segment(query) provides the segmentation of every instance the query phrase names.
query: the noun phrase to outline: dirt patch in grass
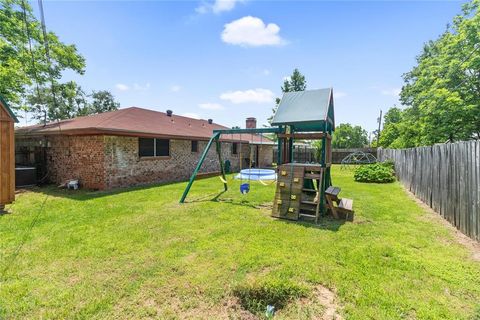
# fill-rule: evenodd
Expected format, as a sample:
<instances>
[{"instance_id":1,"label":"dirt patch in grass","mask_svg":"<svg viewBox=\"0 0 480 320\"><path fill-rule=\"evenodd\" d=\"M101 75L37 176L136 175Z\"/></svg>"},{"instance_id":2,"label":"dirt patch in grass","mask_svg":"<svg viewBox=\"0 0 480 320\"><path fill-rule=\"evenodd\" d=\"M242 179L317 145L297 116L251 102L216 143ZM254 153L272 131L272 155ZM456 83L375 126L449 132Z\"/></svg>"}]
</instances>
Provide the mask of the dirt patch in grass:
<instances>
[{"instance_id":1,"label":"dirt patch in grass","mask_svg":"<svg viewBox=\"0 0 480 320\"><path fill-rule=\"evenodd\" d=\"M265 312L268 306L274 306L276 310L281 310L289 303L293 301L308 296L308 290L305 286L301 286L293 282L282 280L269 280L267 281L253 281L237 286L233 291L234 296L238 298L242 307L254 314L260 315Z\"/></svg>"},{"instance_id":2,"label":"dirt patch in grass","mask_svg":"<svg viewBox=\"0 0 480 320\"><path fill-rule=\"evenodd\" d=\"M310 295L292 303L278 313L276 318L283 319L299 319L326 320L342 320L343 318L340 314L341 307L339 303L336 295L333 291L322 285L317 285L312 291Z\"/></svg>"},{"instance_id":3,"label":"dirt patch in grass","mask_svg":"<svg viewBox=\"0 0 480 320\"><path fill-rule=\"evenodd\" d=\"M236 287L233 292L235 296L233 301L236 301L239 305L233 308L238 312L239 308L245 311L250 316L246 319L265 318L265 313L268 305L275 307L275 319L296 319L341 320L342 318L339 312L340 308L337 297L333 291L321 285L316 286L312 289L302 285L287 281L267 281L265 282L252 282Z\"/></svg>"},{"instance_id":4,"label":"dirt patch in grass","mask_svg":"<svg viewBox=\"0 0 480 320\"><path fill-rule=\"evenodd\" d=\"M452 232L453 235L456 242L462 245L468 249L471 253L471 258L475 261L480 261L480 243L470 238L462 233L440 215L427 205L415 196L415 195L405 188L403 188L409 197L412 199L428 213L425 217L430 220L440 223Z\"/></svg>"},{"instance_id":5,"label":"dirt patch in grass","mask_svg":"<svg viewBox=\"0 0 480 320\"><path fill-rule=\"evenodd\" d=\"M337 298L334 292L325 287L320 285L316 287L314 294L314 298L318 298L318 302L325 307L323 314L319 319L326 320L331 320L335 319L337 320L341 320L342 318L338 312L340 308L339 304L337 302Z\"/></svg>"}]
</instances>

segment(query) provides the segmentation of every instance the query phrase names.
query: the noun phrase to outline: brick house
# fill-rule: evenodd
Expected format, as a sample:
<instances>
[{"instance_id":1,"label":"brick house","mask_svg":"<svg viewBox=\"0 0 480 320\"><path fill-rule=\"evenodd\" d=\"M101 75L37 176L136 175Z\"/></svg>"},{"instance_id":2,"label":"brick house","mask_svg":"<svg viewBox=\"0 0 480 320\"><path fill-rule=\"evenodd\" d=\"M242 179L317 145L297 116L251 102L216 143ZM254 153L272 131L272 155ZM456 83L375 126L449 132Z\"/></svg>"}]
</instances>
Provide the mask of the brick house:
<instances>
[{"instance_id":1,"label":"brick house","mask_svg":"<svg viewBox=\"0 0 480 320\"><path fill-rule=\"evenodd\" d=\"M102 190L121 187L188 180L215 128L216 129L229 129L210 120L201 120L175 115L170 111L166 113L134 107L109 112L39 125L17 128L15 132L16 142L16 163L20 165L36 165L39 179L58 184L71 179L78 179L83 187ZM227 135L221 137L223 161L229 160L233 171L238 171L242 161L242 168L247 168L250 162L259 167L270 167L273 161L273 142L264 136L256 135ZM204 174L214 174L220 171L218 157L213 147L209 152L200 172ZM247 127L257 126L255 118L247 118Z\"/></svg>"}]
</instances>

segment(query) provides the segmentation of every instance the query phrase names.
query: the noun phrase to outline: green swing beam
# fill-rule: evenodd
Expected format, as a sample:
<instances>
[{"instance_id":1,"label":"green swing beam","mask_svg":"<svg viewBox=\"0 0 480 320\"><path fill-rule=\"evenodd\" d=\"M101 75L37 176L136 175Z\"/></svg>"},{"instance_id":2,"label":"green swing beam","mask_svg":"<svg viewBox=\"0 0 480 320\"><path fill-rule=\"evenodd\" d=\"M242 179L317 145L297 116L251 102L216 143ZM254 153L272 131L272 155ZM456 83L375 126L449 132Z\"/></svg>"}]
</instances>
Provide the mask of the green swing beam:
<instances>
[{"instance_id":1,"label":"green swing beam","mask_svg":"<svg viewBox=\"0 0 480 320\"><path fill-rule=\"evenodd\" d=\"M279 128L260 128L238 129L213 130L213 134L204 150L196 167L190 178L189 182L180 199L180 203L184 203L187 196L200 169L206 157L211 146L215 141L217 154L218 154L223 181L226 181L225 170L223 162L221 155L221 147L220 136L223 134L245 134L252 133L250 134L261 133L282 133L284 130L278 127ZM227 191L228 189L227 183L224 183L224 190Z\"/></svg>"}]
</instances>

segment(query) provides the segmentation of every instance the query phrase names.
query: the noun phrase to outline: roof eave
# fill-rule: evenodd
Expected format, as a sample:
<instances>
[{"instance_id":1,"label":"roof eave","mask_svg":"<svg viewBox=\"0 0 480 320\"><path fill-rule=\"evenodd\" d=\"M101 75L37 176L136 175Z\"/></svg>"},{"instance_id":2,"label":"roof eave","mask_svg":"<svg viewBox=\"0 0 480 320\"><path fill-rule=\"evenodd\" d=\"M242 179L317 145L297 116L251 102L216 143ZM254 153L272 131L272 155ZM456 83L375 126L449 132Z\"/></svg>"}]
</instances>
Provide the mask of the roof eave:
<instances>
[{"instance_id":1,"label":"roof eave","mask_svg":"<svg viewBox=\"0 0 480 320\"><path fill-rule=\"evenodd\" d=\"M0 94L0 102L5 108L16 124L17 123L20 121L18 119L11 109L8 104Z\"/></svg>"},{"instance_id":2,"label":"roof eave","mask_svg":"<svg viewBox=\"0 0 480 320\"><path fill-rule=\"evenodd\" d=\"M66 136L83 135L81 136L90 135L106 135L117 136L134 137L157 138L184 140L194 140L207 141L212 137L187 135L171 135L154 133L148 132L132 131L117 129L97 128L94 127L90 128L75 129L61 130L48 130L42 131L42 129L33 131L23 132L22 129L17 129L14 134L18 137L30 137L53 136L65 135ZM246 139L219 139L222 141L226 141L248 143L253 143Z\"/></svg>"}]
</instances>

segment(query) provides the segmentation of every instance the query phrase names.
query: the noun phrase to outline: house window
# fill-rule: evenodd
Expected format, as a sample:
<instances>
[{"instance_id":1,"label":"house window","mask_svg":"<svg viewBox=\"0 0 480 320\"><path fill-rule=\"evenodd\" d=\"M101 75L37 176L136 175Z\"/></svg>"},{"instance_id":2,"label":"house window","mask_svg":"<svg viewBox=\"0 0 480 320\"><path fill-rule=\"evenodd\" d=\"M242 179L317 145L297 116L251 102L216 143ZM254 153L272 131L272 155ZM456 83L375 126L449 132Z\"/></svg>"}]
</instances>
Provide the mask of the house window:
<instances>
[{"instance_id":1,"label":"house window","mask_svg":"<svg viewBox=\"0 0 480 320\"><path fill-rule=\"evenodd\" d=\"M162 157L170 155L170 141L166 139L146 138L139 138L139 157Z\"/></svg>"},{"instance_id":2,"label":"house window","mask_svg":"<svg viewBox=\"0 0 480 320\"><path fill-rule=\"evenodd\" d=\"M155 139L145 138L139 138L139 156L142 157L151 157L155 156Z\"/></svg>"},{"instance_id":3,"label":"house window","mask_svg":"<svg viewBox=\"0 0 480 320\"><path fill-rule=\"evenodd\" d=\"M195 152L194 153L198 152L198 141L191 141L191 152Z\"/></svg>"},{"instance_id":4,"label":"house window","mask_svg":"<svg viewBox=\"0 0 480 320\"><path fill-rule=\"evenodd\" d=\"M232 143L232 154L236 154L234 155L238 154L238 143Z\"/></svg>"}]
</instances>

